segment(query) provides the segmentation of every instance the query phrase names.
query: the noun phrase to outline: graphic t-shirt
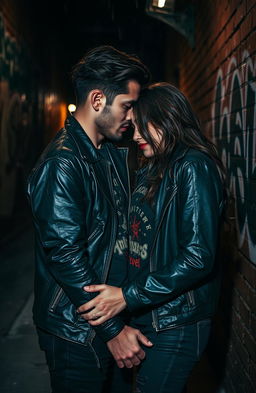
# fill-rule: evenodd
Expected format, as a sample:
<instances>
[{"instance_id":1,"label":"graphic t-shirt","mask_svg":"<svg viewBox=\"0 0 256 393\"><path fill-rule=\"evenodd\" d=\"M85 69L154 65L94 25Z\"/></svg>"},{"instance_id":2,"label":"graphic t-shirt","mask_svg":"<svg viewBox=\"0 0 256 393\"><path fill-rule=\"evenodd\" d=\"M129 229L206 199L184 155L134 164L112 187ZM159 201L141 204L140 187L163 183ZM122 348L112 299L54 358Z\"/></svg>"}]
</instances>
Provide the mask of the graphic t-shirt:
<instances>
[{"instance_id":1,"label":"graphic t-shirt","mask_svg":"<svg viewBox=\"0 0 256 393\"><path fill-rule=\"evenodd\" d=\"M127 279L127 275L128 269L127 270L128 247L128 233L126 213L127 211L127 200L125 199L124 192L117 177L113 173L112 177L113 181L113 189L118 221L117 236L113 255L108 277L107 284L121 287Z\"/></svg>"},{"instance_id":2,"label":"graphic t-shirt","mask_svg":"<svg viewBox=\"0 0 256 393\"><path fill-rule=\"evenodd\" d=\"M128 269L127 265L128 251L128 233L126 211L127 213L127 200L124 193L122 186L114 168L111 163L111 174L113 191L114 195L114 199L118 223L117 232L117 236L112 259L111 262L108 276L106 284L121 287L127 279L127 275ZM101 148L100 153L108 162L110 162L107 151Z\"/></svg>"},{"instance_id":3,"label":"graphic t-shirt","mask_svg":"<svg viewBox=\"0 0 256 393\"><path fill-rule=\"evenodd\" d=\"M129 218L129 258L128 281L131 282L135 280L137 276L142 274L143 276L149 274L150 270L150 255L154 231L154 226L155 216L154 207L144 199L147 189L146 182L138 186L134 191L132 197ZM152 319L151 311L138 312L133 319L138 324L143 324L151 323Z\"/></svg>"}]
</instances>

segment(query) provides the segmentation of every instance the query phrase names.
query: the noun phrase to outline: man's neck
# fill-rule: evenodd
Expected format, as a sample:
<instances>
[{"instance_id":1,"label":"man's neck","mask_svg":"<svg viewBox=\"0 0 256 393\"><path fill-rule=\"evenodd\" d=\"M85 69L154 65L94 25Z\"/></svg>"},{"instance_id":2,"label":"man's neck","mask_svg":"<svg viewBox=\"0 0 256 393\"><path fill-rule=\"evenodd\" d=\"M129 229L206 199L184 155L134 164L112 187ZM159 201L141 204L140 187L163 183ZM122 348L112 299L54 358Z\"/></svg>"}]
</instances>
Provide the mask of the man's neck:
<instances>
[{"instance_id":1,"label":"man's neck","mask_svg":"<svg viewBox=\"0 0 256 393\"><path fill-rule=\"evenodd\" d=\"M93 144L97 149L101 148L101 145L104 138L98 133L93 119L90 119L90 116L86 117L85 115L78 111L76 111L73 115L73 116L79 123Z\"/></svg>"}]
</instances>

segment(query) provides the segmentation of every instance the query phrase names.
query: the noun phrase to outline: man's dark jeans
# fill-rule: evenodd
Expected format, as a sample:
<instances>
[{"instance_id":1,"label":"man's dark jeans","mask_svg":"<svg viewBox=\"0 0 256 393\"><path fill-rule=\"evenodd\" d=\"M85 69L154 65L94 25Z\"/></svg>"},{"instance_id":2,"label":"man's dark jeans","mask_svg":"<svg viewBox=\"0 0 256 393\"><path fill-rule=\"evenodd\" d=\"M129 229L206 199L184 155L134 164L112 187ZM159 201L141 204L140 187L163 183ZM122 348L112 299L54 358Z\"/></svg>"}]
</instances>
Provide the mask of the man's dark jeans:
<instances>
[{"instance_id":1,"label":"man's dark jeans","mask_svg":"<svg viewBox=\"0 0 256 393\"><path fill-rule=\"evenodd\" d=\"M96 337L91 344L85 346L77 344L50 334L38 328L39 343L41 349L45 352L51 380L52 393L132 393L132 369L119 369L114 360L105 343Z\"/></svg>"}]
</instances>

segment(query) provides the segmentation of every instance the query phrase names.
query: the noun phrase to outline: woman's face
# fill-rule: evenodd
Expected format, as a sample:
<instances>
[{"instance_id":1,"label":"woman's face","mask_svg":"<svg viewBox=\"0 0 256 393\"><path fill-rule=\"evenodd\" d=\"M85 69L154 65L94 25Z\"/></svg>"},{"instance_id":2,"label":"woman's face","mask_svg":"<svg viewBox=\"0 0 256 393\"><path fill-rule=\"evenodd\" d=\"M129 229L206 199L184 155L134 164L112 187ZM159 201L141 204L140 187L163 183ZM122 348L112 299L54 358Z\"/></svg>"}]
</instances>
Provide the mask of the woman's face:
<instances>
[{"instance_id":1,"label":"woman's face","mask_svg":"<svg viewBox=\"0 0 256 393\"><path fill-rule=\"evenodd\" d=\"M132 114L132 120L134 127L134 132L133 139L138 145L139 149L141 149L143 153L143 155L147 158L153 157L155 153L151 145L146 141L143 138L139 132L138 127L134 119L134 117ZM162 135L161 131L155 129L155 127L150 123L148 123L148 132L153 140L156 147L160 145L162 140Z\"/></svg>"}]
</instances>

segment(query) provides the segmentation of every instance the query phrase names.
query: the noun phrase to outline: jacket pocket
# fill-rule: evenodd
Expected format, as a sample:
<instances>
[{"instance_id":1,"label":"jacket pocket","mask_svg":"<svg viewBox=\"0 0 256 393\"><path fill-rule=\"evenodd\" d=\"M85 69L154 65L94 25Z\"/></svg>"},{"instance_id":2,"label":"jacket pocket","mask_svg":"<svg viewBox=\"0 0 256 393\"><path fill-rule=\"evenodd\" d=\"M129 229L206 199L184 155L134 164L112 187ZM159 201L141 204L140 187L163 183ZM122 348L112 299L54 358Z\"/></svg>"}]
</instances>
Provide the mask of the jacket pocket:
<instances>
[{"instance_id":1,"label":"jacket pocket","mask_svg":"<svg viewBox=\"0 0 256 393\"><path fill-rule=\"evenodd\" d=\"M89 242L95 238L102 230L104 226L104 223L103 222L99 222L98 226L95 229L89 236L88 238L88 242Z\"/></svg>"},{"instance_id":2,"label":"jacket pocket","mask_svg":"<svg viewBox=\"0 0 256 393\"><path fill-rule=\"evenodd\" d=\"M49 306L49 310L50 312L54 312L55 311L57 306L60 302L61 298L63 297L64 293L63 289L61 287L57 287L57 289L55 290L53 295Z\"/></svg>"}]
</instances>

